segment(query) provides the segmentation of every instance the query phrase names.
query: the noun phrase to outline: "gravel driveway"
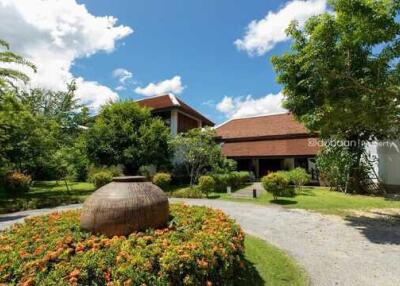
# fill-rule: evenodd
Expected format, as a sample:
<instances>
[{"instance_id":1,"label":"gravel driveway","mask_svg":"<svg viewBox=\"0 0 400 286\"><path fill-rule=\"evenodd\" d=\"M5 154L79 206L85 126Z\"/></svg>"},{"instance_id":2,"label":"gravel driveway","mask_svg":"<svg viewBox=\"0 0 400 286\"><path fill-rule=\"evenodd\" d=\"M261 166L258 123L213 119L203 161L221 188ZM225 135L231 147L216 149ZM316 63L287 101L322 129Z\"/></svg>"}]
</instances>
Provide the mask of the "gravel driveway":
<instances>
[{"instance_id":1,"label":"gravel driveway","mask_svg":"<svg viewBox=\"0 0 400 286\"><path fill-rule=\"evenodd\" d=\"M301 210L290 210L277 206L261 206L252 204L223 201L184 199L172 199L173 202L184 201L189 204L204 205L220 209L235 218L245 231L266 240L289 253L305 268L310 277L312 285L323 286L338 285L361 286L383 286L400 285L400 227L398 223L393 223L380 217L353 217L345 220L339 217L322 215ZM21 212L5 215L0 215L0 230L31 215L36 215L57 210L76 208L81 205L73 205L58 208Z\"/></svg>"}]
</instances>

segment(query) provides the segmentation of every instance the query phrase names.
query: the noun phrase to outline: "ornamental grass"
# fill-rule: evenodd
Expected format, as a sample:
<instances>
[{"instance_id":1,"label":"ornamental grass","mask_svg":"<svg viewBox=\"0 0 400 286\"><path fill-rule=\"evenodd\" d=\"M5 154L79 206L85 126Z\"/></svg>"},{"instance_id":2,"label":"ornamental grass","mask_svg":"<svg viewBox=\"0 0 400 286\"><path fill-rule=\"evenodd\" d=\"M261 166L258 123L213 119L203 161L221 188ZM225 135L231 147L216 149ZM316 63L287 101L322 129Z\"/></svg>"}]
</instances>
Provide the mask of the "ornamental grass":
<instances>
[{"instance_id":1,"label":"ornamental grass","mask_svg":"<svg viewBox=\"0 0 400 286\"><path fill-rule=\"evenodd\" d=\"M232 285L236 274L244 266L243 258L244 246L244 234L238 225L221 211L203 207L180 205L171 205L171 215L166 227L159 229L133 233L128 236L117 236L110 238L100 235L94 235L79 228L79 211L70 211L31 218L23 224L19 224L0 234L0 283L10 285L125 285Z\"/></svg>"}]
</instances>

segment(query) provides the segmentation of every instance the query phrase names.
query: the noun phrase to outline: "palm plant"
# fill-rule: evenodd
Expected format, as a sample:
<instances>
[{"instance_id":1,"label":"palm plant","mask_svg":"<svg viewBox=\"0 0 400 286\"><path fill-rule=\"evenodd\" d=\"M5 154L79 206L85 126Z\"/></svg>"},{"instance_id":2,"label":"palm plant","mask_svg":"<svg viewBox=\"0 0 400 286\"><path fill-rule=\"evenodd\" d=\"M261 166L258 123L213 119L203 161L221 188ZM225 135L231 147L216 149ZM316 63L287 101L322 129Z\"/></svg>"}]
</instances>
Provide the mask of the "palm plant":
<instances>
[{"instance_id":1,"label":"palm plant","mask_svg":"<svg viewBox=\"0 0 400 286\"><path fill-rule=\"evenodd\" d=\"M4 90L10 87L16 88L15 83L19 81L26 83L29 81L29 77L24 73L15 69L6 66L5 68L3 64L14 64L26 66L30 67L36 73L36 66L21 56L11 51L9 45L6 41L0 39L0 55L0 93L4 92Z\"/></svg>"}]
</instances>

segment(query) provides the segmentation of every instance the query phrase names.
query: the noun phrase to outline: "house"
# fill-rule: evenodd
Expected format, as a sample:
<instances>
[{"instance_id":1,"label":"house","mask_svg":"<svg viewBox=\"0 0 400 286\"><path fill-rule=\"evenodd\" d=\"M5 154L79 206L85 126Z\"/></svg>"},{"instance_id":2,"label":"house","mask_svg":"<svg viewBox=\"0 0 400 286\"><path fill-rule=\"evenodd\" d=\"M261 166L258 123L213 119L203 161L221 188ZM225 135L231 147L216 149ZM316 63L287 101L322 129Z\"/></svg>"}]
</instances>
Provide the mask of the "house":
<instances>
[{"instance_id":1,"label":"house","mask_svg":"<svg viewBox=\"0 0 400 286\"><path fill-rule=\"evenodd\" d=\"M281 114L232 119L216 127L217 136L222 143L222 153L227 157L236 160L238 164L238 170L247 170L251 171L259 178L270 172L280 170L288 170L296 167L300 167L304 168L310 172L314 179L317 179L315 164L315 157L319 150L318 144L316 144L316 135L311 133L289 113Z\"/></svg>"},{"instance_id":2,"label":"house","mask_svg":"<svg viewBox=\"0 0 400 286\"><path fill-rule=\"evenodd\" d=\"M214 126L214 123L190 106L174 95L172 94L164 94L166 95L161 95L143 99L136 102L141 106L150 108L153 115L157 116L163 119L168 126L170 127L172 136L181 132L185 132L189 130L194 128L210 126L210 127Z\"/></svg>"}]
</instances>

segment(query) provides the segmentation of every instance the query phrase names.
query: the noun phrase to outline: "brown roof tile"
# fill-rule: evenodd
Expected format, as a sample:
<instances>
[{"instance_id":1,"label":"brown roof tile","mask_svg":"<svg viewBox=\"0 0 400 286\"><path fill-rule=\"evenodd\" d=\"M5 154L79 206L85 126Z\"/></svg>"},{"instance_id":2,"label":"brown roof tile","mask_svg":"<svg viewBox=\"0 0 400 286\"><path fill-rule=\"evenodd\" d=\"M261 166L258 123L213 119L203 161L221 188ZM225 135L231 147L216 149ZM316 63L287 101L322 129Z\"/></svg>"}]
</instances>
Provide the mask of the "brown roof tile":
<instances>
[{"instance_id":1,"label":"brown roof tile","mask_svg":"<svg viewBox=\"0 0 400 286\"><path fill-rule=\"evenodd\" d=\"M268 140L253 141L237 142L227 142L223 144L222 148L222 152L225 156L230 157L259 157L282 156L293 156L316 155L320 148L308 140L314 140L316 139L302 138L298 138L296 139L290 139Z\"/></svg>"},{"instance_id":2,"label":"brown roof tile","mask_svg":"<svg viewBox=\"0 0 400 286\"><path fill-rule=\"evenodd\" d=\"M302 135L310 133L302 124L295 120L292 114L288 113L284 114L270 115L236 119L231 120L225 123L216 128L217 135L223 139L236 138L266 137L271 136L285 136Z\"/></svg>"},{"instance_id":3,"label":"brown roof tile","mask_svg":"<svg viewBox=\"0 0 400 286\"><path fill-rule=\"evenodd\" d=\"M181 110L194 117L198 118L202 120L204 125L214 126L214 123L190 106L174 95L170 94L165 95L157 96L137 101L140 106L145 106L150 108L154 110L165 109L169 109L176 108Z\"/></svg>"}]
</instances>

